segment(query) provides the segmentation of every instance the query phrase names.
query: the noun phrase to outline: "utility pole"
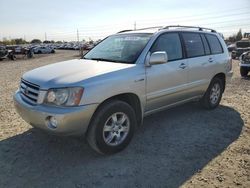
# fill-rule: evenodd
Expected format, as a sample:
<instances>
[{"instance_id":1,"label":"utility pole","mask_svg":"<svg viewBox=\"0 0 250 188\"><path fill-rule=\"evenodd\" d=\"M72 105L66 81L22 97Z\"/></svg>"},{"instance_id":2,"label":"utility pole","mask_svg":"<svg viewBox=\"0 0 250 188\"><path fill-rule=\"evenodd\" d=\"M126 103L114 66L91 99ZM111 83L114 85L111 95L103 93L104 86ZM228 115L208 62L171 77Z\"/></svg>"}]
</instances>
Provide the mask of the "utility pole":
<instances>
[{"instance_id":1,"label":"utility pole","mask_svg":"<svg viewBox=\"0 0 250 188\"><path fill-rule=\"evenodd\" d=\"M45 41L47 41L47 35L45 31Z\"/></svg>"},{"instance_id":2,"label":"utility pole","mask_svg":"<svg viewBox=\"0 0 250 188\"><path fill-rule=\"evenodd\" d=\"M79 32L77 28L77 41L79 45Z\"/></svg>"},{"instance_id":3,"label":"utility pole","mask_svg":"<svg viewBox=\"0 0 250 188\"><path fill-rule=\"evenodd\" d=\"M77 42L79 49L79 53L81 57L81 48L79 42L79 30L77 28Z\"/></svg>"},{"instance_id":4,"label":"utility pole","mask_svg":"<svg viewBox=\"0 0 250 188\"><path fill-rule=\"evenodd\" d=\"M134 23L134 30L136 30L136 20Z\"/></svg>"}]
</instances>

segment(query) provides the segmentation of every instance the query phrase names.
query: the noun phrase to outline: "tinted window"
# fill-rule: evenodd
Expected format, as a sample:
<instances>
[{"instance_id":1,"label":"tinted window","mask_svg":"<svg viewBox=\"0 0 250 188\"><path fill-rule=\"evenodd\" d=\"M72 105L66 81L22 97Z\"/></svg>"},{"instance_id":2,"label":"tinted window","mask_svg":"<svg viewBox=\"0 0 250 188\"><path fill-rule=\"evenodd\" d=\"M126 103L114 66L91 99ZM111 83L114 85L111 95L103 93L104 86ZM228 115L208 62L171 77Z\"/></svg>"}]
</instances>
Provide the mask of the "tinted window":
<instances>
[{"instance_id":1,"label":"tinted window","mask_svg":"<svg viewBox=\"0 0 250 188\"><path fill-rule=\"evenodd\" d=\"M180 40L178 33L169 33L159 36L159 37L154 44L151 50L152 53L158 51L166 51L168 55L168 59L169 61L174 60L181 59L182 57L182 48Z\"/></svg>"},{"instance_id":2,"label":"tinted window","mask_svg":"<svg viewBox=\"0 0 250 188\"><path fill-rule=\"evenodd\" d=\"M210 53L210 49L206 39L204 35L202 34L201 36L203 44L204 44L205 52L206 55L209 55Z\"/></svg>"},{"instance_id":3,"label":"tinted window","mask_svg":"<svg viewBox=\"0 0 250 188\"><path fill-rule=\"evenodd\" d=\"M216 54L223 53L223 50L220 43L218 39L215 35L206 35L206 37L210 46L212 54Z\"/></svg>"},{"instance_id":4,"label":"tinted window","mask_svg":"<svg viewBox=\"0 0 250 188\"><path fill-rule=\"evenodd\" d=\"M237 48L246 48L250 47L250 42L248 41L240 41L236 43Z\"/></svg>"},{"instance_id":5,"label":"tinted window","mask_svg":"<svg viewBox=\"0 0 250 188\"><path fill-rule=\"evenodd\" d=\"M187 56L187 57L191 58L189 57L195 57L205 55L204 49L200 35L197 33L183 33L182 36L183 34L184 43L186 48Z\"/></svg>"}]
</instances>

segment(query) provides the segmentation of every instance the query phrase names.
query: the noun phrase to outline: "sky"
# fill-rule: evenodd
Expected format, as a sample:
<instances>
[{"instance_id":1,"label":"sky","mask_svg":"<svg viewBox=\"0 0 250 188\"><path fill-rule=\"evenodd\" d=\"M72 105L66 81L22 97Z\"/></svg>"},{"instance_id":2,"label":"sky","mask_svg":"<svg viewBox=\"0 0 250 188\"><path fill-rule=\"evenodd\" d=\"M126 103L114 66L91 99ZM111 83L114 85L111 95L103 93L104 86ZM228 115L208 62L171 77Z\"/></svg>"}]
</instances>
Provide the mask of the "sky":
<instances>
[{"instance_id":1,"label":"sky","mask_svg":"<svg viewBox=\"0 0 250 188\"><path fill-rule=\"evenodd\" d=\"M103 38L111 34L122 30L155 26L178 25L188 25L208 27L215 29L226 37L237 32L241 28L243 32L250 32L250 0L239 0L235 1L223 0L175 0L126 0L122 1L116 0L93 0L89 1L81 0L73 0L69 1L59 0L44 0L40 1L28 0L0 0L0 41L5 37L8 39L19 38L24 38L28 41L37 38L43 40L52 40L77 41L77 29L78 31L80 40L84 39L86 40Z\"/></svg>"}]
</instances>

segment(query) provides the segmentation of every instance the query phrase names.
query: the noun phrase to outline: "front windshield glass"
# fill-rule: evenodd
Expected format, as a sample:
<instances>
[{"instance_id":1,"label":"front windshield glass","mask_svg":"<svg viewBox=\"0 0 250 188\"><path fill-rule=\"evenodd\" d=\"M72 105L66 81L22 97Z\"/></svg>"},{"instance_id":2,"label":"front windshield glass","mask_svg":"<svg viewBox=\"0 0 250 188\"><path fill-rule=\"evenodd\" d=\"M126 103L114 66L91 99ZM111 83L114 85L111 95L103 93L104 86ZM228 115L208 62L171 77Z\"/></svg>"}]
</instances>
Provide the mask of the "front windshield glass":
<instances>
[{"instance_id":1,"label":"front windshield glass","mask_svg":"<svg viewBox=\"0 0 250 188\"><path fill-rule=\"evenodd\" d=\"M137 59L149 40L152 35L153 34L119 34L121 35L116 35L108 37L108 38L103 41L90 51L84 56L84 59L89 59L93 60L106 61L122 63L125 63L134 64Z\"/></svg>"}]
</instances>

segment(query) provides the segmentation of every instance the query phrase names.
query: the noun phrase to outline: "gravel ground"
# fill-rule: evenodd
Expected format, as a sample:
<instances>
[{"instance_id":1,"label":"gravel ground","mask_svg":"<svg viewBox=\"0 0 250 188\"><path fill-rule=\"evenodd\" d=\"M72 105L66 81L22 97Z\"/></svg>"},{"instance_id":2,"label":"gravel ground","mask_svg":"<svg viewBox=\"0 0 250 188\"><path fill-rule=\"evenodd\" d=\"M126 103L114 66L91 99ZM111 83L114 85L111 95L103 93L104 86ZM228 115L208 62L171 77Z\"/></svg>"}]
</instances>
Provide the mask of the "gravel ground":
<instances>
[{"instance_id":1,"label":"gravel ground","mask_svg":"<svg viewBox=\"0 0 250 188\"><path fill-rule=\"evenodd\" d=\"M33 128L22 120L14 110L12 96L18 86L21 75L27 71L40 66L77 57L77 52L67 51L59 51L55 54L47 55L40 55L30 60L6 61L0 62L0 180L0 187L78 187L175 187L250 187L250 78L242 79L239 74L238 61L233 61L234 76L231 83L227 85L221 104L218 108L212 111L205 110L196 103L191 103L155 114L147 117L127 149L120 153L112 156L101 156L92 151L86 143L84 138L75 138L57 137L45 134Z\"/></svg>"}]
</instances>

